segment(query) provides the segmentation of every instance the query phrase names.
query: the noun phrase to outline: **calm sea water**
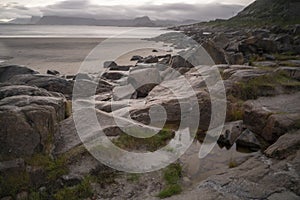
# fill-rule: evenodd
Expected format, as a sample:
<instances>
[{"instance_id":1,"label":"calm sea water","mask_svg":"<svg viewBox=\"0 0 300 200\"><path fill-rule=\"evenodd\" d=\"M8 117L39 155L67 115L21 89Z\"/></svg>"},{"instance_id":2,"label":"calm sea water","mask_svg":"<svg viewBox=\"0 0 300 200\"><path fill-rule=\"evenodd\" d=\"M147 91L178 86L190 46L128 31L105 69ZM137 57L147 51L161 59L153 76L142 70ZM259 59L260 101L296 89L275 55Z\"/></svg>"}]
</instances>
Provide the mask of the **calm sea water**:
<instances>
[{"instance_id":1,"label":"calm sea water","mask_svg":"<svg viewBox=\"0 0 300 200\"><path fill-rule=\"evenodd\" d=\"M21 37L57 37L80 38L106 38L110 37L123 38L145 38L154 37L164 33L169 32L169 31L162 28L142 27L143 28L131 27L122 27L100 26L55 26L49 25L45 26L41 25L0 25L0 38Z\"/></svg>"}]
</instances>

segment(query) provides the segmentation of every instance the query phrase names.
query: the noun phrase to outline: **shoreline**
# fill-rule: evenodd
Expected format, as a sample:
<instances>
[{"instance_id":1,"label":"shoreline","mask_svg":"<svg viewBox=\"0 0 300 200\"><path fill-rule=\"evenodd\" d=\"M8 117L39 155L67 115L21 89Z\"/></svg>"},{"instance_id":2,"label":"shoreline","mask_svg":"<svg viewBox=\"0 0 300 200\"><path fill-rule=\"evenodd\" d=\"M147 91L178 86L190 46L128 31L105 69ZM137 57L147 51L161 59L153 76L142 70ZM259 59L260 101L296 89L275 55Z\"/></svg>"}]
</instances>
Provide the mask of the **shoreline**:
<instances>
[{"instance_id":1,"label":"shoreline","mask_svg":"<svg viewBox=\"0 0 300 200\"><path fill-rule=\"evenodd\" d=\"M15 38L0 38L0 65L24 65L45 75L48 69L60 71L59 72L64 75L73 75L77 73L82 63L89 54L102 42L106 40L108 44L101 48L99 54L102 54L101 57L107 57L107 60L101 60L99 55L99 61L96 61L100 67L100 62L112 60L109 59L111 52L117 51L117 50L121 45L136 48L138 49L133 52L129 52L117 58L116 62L121 65L133 65L136 63L130 62L131 57L136 54L137 55L145 56L149 54L156 55L166 54L166 51L162 52L152 53L152 49L167 49L170 47L164 47L159 43L152 41L148 41L140 39L126 38L80 38L76 37L72 38ZM140 45L145 44L146 49L139 49ZM95 60L91 61L91 62L95 63Z\"/></svg>"}]
</instances>

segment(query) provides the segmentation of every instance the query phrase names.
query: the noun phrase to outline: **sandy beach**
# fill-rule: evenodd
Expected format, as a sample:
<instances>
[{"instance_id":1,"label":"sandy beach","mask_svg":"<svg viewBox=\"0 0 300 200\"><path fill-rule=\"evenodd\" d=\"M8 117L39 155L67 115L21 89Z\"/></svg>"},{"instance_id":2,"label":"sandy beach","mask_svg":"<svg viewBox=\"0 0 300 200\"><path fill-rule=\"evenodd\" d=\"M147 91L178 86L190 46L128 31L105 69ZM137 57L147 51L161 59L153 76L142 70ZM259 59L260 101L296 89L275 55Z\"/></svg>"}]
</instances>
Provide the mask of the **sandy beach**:
<instances>
[{"instance_id":1,"label":"sandy beach","mask_svg":"<svg viewBox=\"0 0 300 200\"><path fill-rule=\"evenodd\" d=\"M82 62L92 49L105 39L101 38L90 38L86 39L82 38L79 39L75 38L0 38L0 60L3 61L2 64L13 64L24 65L29 67L42 73L46 73L47 69L53 69L58 71L64 74L73 74L77 72Z\"/></svg>"},{"instance_id":2,"label":"sandy beach","mask_svg":"<svg viewBox=\"0 0 300 200\"><path fill-rule=\"evenodd\" d=\"M82 63L92 50L98 45L106 39L103 38L0 38L0 61L2 65L11 64L24 65L41 73L45 73L49 69L57 70L62 74L76 74L78 71ZM146 56L151 55L163 55L169 53L159 47L163 46L157 43L140 40L142 44L146 44L144 49L139 49L129 52L114 59L119 65L133 65L137 62L130 62L130 58L134 55ZM104 59L110 60L111 51L117 51L118 48L122 46L129 46L133 47L138 46L144 46L139 44L139 40L136 41L126 39L120 40L110 40L111 45L106 45L105 49L101 49L99 54ZM92 61L97 64L102 62L99 57L99 61ZM152 52L153 49L158 49L158 52Z\"/></svg>"}]
</instances>

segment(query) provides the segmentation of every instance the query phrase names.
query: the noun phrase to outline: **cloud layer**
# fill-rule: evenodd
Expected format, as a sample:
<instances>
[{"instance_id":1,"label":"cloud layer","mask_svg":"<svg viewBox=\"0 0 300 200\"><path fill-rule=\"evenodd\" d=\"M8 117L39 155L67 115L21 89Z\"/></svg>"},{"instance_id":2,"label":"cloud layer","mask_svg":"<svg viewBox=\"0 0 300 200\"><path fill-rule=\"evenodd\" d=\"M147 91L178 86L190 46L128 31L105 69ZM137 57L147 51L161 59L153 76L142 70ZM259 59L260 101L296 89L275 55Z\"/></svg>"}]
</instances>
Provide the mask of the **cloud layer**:
<instances>
[{"instance_id":1,"label":"cloud layer","mask_svg":"<svg viewBox=\"0 0 300 200\"><path fill-rule=\"evenodd\" d=\"M157 5L149 4L145 4L138 6L127 6L123 5L117 6L102 6L93 4L86 0L67 0L55 4L44 7L26 7L16 3L2 4L0 2L0 19L15 18L20 17L18 18L31 17L32 15L43 16L51 15L62 16L90 17L100 19L116 19L133 18L146 15L153 19L184 20L188 19L203 20L209 20L219 18L228 18L234 15L244 7L237 5L225 5L217 3L205 4L193 4L181 3Z\"/></svg>"}]
</instances>

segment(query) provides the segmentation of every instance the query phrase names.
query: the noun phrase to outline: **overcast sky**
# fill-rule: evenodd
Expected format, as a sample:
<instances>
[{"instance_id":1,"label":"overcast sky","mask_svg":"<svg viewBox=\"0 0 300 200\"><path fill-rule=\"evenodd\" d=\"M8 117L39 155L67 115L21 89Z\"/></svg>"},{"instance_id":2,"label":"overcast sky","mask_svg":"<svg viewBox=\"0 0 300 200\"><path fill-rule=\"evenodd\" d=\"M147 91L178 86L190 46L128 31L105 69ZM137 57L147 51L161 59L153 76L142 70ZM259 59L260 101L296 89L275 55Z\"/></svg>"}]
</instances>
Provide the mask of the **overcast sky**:
<instances>
[{"instance_id":1,"label":"overcast sky","mask_svg":"<svg viewBox=\"0 0 300 200\"><path fill-rule=\"evenodd\" d=\"M172 0L50 0L27 0L0 0L0 20L31 17L32 15L39 16L51 15L66 16L91 17L101 19L108 19L133 18L146 15L153 19L163 19L184 20L188 19L205 20L220 18L228 18L235 14L255 0Z\"/></svg>"}]
</instances>

